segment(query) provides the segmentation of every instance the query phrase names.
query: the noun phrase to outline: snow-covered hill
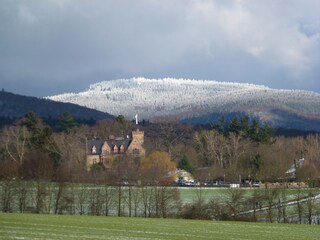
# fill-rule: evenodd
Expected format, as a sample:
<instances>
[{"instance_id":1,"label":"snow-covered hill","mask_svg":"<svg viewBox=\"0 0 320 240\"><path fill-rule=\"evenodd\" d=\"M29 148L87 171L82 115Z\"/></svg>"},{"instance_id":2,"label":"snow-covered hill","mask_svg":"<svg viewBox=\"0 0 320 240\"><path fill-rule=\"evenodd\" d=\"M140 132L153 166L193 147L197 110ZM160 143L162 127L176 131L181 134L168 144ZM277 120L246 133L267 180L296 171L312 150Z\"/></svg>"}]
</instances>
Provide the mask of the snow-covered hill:
<instances>
[{"instance_id":1,"label":"snow-covered hill","mask_svg":"<svg viewBox=\"0 0 320 240\"><path fill-rule=\"evenodd\" d=\"M158 79L130 78L99 82L91 85L87 91L76 93L69 93L48 97L49 99L57 101L74 103L91 108L110 113L114 115L123 115L127 118L132 120L136 113L141 118L153 120L165 117L175 117L181 119L191 118L216 113L244 112L252 115L259 116L262 120L276 124L282 121L279 116L279 112L285 115L314 120L320 120L320 94L315 92L295 90L278 90L259 85L201 80L179 79L170 78Z\"/></svg>"}]
</instances>

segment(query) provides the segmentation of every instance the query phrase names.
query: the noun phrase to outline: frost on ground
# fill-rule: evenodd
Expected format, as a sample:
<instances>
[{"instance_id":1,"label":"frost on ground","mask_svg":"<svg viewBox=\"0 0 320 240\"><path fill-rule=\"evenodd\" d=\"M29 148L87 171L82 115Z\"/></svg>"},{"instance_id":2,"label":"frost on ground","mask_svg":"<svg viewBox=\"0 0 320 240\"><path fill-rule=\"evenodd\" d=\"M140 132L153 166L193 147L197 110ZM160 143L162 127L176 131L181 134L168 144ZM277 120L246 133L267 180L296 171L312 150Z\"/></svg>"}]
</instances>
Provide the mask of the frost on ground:
<instances>
[{"instance_id":1,"label":"frost on ground","mask_svg":"<svg viewBox=\"0 0 320 240\"><path fill-rule=\"evenodd\" d=\"M25 214L8 214L0 213L0 239L103 239L119 239L132 240L161 239L224 239L300 239L318 239L320 232L320 228L314 225L278 224L254 223L214 221L202 221L175 219L154 219L115 217L97 217L79 216L57 215Z\"/></svg>"}]
</instances>

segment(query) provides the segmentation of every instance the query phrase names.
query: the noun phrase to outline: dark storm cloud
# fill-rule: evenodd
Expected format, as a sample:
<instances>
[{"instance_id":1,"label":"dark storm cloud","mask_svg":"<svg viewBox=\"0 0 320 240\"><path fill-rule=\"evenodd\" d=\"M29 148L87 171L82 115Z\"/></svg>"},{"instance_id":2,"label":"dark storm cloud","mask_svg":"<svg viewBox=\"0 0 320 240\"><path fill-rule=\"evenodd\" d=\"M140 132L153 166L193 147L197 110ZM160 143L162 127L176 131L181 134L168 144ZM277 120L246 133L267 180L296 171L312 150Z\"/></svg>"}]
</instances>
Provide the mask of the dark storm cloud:
<instances>
[{"instance_id":1,"label":"dark storm cloud","mask_svg":"<svg viewBox=\"0 0 320 240\"><path fill-rule=\"evenodd\" d=\"M320 28L319 1L198 1L186 0L162 1L158 0L130 1L77 1L73 0L23 1L2 0L0 7L0 86L14 92L30 95L44 96L63 92L84 90L91 83L103 80L136 76L155 77L179 77L255 83L281 88L295 88L320 90L319 77Z\"/></svg>"}]
</instances>

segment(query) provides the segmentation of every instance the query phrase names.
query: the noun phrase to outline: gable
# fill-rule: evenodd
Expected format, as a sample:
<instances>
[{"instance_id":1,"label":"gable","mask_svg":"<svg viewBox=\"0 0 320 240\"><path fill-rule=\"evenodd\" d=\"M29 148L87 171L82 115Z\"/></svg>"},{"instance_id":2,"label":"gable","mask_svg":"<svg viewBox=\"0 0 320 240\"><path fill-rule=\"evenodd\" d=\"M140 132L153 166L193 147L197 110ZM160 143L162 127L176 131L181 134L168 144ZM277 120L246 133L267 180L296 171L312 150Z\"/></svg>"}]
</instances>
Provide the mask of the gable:
<instances>
[{"instance_id":1,"label":"gable","mask_svg":"<svg viewBox=\"0 0 320 240\"><path fill-rule=\"evenodd\" d=\"M127 151L130 153L136 154L143 155L145 154L145 150L142 145L138 140L134 139L133 139L128 147Z\"/></svg>"},{"instance_id":2,"label":"gable","mask_svg":"<svg viewBox=\"0 0 320 240\"><path fill-rule=\"evenodd\" d=\"M98 139L93 139L91 140L87 140L87 147L86 152L87 154L100 155L101 153L101 148L103 143L104 142ZM95 149L95 152L92 151Z\"/></svg>"},{"instance_id":3,"label":"gable","mask_svg":"<svg viewBox=\"0 0 320 240\"><path fill-rule=\"evenodd\" d=\"M103 155L110 154L111 153L111 149L108 143L106 142L108 141L105 141L102 146L101 148L101 152Z\"/></svg>"},{"instance_id":4,"label":"gable","mask_svg":"<svg viewBox=\"0 0 320 240\"><path fill-rule=\"evenodd\" d=\"M130 146L131 140L127 138L115 138L117 139L107 140L103 140L97 139L87 140L87 145L86 154L89 155L103 155L115 153L122 153L126 152L129 146Z\"/></svg>"}]
</instances>

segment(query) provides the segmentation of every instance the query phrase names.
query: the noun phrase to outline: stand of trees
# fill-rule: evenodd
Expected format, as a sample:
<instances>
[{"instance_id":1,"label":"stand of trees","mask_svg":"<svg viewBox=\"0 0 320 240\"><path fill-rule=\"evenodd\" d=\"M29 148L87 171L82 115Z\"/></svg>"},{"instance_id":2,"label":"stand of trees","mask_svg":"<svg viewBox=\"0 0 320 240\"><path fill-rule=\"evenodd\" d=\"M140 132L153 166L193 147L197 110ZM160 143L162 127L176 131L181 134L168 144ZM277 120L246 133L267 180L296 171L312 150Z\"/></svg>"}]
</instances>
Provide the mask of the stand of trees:
<instances>
[{"instance_id":1,"label":"stand of trees","mask_svg":"<svg viewBox=\"0 0 320 240\"><path fill-rule=\"evenodd\" d=\"M296 175L298 180L316 183L320 168L320 138L318 134L310 134L306 136L296 137L275 136L273 130L268 125L263 125L254 119L245 116L241 118L235 118L227 123L222 117L218 123L212 125L208 128L203 128L175 123L165 123L153 124L146 121L138 127L145 132L145 147L147 151L147 159L152 157L152 153L158 151L168 153L160 159L170 158L176 166L192 172L198 180L222 179L230 181L236 181L240 179L252 179L264 181L275 181L284 177L284 173L297 159L305 158L305 164L297 170ZM51 171L49 178L55 180L60 178L69 179L82 178L87 175L85 164L85 138L95 137L104 138L109 135L126 136L134 129L134 122L125 120L123 116L119 116L115 119L100 121L92 126L77 123L69 113L62 114L57 125L58 130L54 131L31 111L24 118L19 120L13 125L7 125L1 129L0 150L0 163L4 170L11 164L16 164L18 177L28 179L34 179L39 172L34 168L43 166ZM146 171L152 172L152 168Z\"/></svg>"},{"instance_id":2,"label":"stand of trees","mask_svg":"<svg viewBox=\"0 0 320 240\"><path fill-rule=\"evenodd\" d=\"M85 163L85 138L96 137L104 138L110 135L125 136L135 128L133 123L120 116L113 120L102 120L91 126L77 123L70 114L64 113L59 120L58 130L54 130L33 113L28 113L24 118L2 128L0 138L0 170L1 211L8 212L13 211L47 213L75 213L79 214L157 217L181 216L186 218L217 219L242 219L242 212L245 208L242 191L230 193L230 200L223 202L213 198L209 205L202 199L188 205L182 205L177 189L164 187L173 181L167 174L178 166L192 172L196 179L200 181L215 179L222 179L226 181L238 182L242 179L251 179L263 181L278 181L284 179L286 170L298 159L304 157L306 163L296 171L296 180L308 182L312 186L317 186L320 166L320 136L315 134L299 137L274 136L271 128L247 117L237 118L228 123L222 119L208 128L203 128L175 123L162 123L156 124L145 122L138 127L145 132L145 147L148 153L144 159L136 159L124 155L118 158L111 170L96 166L88 173ZM283 197L279 198L279 193L270 191L258 192L247 202L251 209L258 209L259 205L270 206L266 216L267 221L286 221L284 216L286 211L282 202L287 200ZM312 214L314 203L310 200L308 211ZM297 209L300 216L304 210L297 202ZM259 216L254 212L250 218L255 219ZM276 219L281 212L281 220Z\"/></svg>"},{"instance_id":3,"label":"stand of trees","mask_svg":"<svg viewBox=\"0 0 320 240\"><path fill-rule=\"evenodd\" d=\"M203 171L198 172L200 179L226 179L229 181L237 181L242 178L245 179L253 179L261 181L278 181L287 177L285 173L295 160L305 158L306 160L303 167L297 169L296 176L296 181L307 181L316 180L319 175L320 165L319 139L319 134L311 134L306 137L293 137L289 138L281 136L274 136L274 130L268 126L260 124L256 119L251 120L246 116L239 119L237 117L227 124L222 117L218 124L211 125L211 129L196 131L194 137L195 149L197 153L197 164L201 166Z\"/></svg>"},{"instance_id":4,"label":"stand of trees","mask_svg":"<svg viewBox=\"0 0 320 240\"><path fill-rule=\"evenodd\" d=\"M320 209L317 197L320 191L313 189L297 189L294 197L288 195L288 189L275 188L255 189L249 193L242 189L229 189L225 197L214 196L207 200L201 194L202 188L195 188L199 193L193 202L183 204L180 198L180 192L178 188L159 186L133 186L111 185L108 181L95 184L39 181L24 181L17 179L13 181L1 180L0 211L7 212L58 214L90 215L99 216L121 216L138 217L177 218L211 220L254 221L286 223L320 224Z\"/></svg>"},{"instance_id":5,"label":"stand of trees","mask_svg":"<svg viewBox=\"0 0 320 240\"><path fill-rule=\"evenodd\" d=\"M200 219L204 220L209 219L213 219L218 221L223 220L233 221L272 222L280 223L319 224L320 222L320 210L317 198L319 191L314 189L296 189L296 195L289 200L288 189L282 188L272 188L258 189L259 188L253 190L248 197L244 189L229 189L225 198L222 198L218 196L212 198L206 202L201 199L197 199L194 203L184 205L182 208L181 217L191 219ZM296 214L292 214L293 210Z\"/></svg>"}]
</instances>

